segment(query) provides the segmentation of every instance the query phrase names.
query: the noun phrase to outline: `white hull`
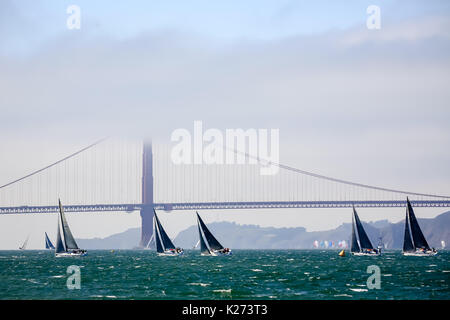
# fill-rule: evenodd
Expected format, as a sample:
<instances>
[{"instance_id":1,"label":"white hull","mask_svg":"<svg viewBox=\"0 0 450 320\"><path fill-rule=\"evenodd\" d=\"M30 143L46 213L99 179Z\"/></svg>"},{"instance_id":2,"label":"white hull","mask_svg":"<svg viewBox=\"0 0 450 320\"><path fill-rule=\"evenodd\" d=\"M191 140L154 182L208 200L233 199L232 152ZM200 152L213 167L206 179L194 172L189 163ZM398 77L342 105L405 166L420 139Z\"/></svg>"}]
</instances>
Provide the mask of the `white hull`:
<instances>
[{"instance_id":1,"label":"white hull","mask_svg":"<svg viewBox=\"0 0 450 320\"><path fill-rule=\"evenodd\" d=\"M86 256L87 254L87 252L80 253L68 252L64 252L62 253L55 253L55 257L77 257Z\"/></svg>"},{"instance_id":2,"label":"white hull","mask_svg":"<svg viewBox=\"0 0 450 320\"><path fill-rule=\"evenodd\" d=\"M225 253L218 251L211 251L210 254L203 254L203 253L200 255L205 256L225 256L232 255L232 251L231 250L226 253Z\"/></svg>"},{"instance_id":3,"label":"white hull","mask_svg":"<svg viewBox=\"0 0 450 320\"><path fill-rule=\"evenodd\" d=\"M416 256L420 257L425 256L433 256L437 255L437 252L429 251L425 252L418 251L414 252L403 252L401 253L405 256Z\"/></svg>"},{"instance_id":4,"label":"white hull","mask_svg":"<svg viewBox=\"0 0 450 320\"><path fill-rule=\"evenodd\" d=\"M355 252L351 252L352 255L357 256L379 256L382 254L380 253L369 253Z\"/></svg>"},{"instance_id":5,"label":"white hull","mask_svg":"<svg viewBox=\"0 0 450 320\"><path fill-rule=\"evenodd\" d=\"M158 256L180 256L184 254L184 251L178 252L166 251L162 253L157 253Z\"/></svg>"}]
</instances>

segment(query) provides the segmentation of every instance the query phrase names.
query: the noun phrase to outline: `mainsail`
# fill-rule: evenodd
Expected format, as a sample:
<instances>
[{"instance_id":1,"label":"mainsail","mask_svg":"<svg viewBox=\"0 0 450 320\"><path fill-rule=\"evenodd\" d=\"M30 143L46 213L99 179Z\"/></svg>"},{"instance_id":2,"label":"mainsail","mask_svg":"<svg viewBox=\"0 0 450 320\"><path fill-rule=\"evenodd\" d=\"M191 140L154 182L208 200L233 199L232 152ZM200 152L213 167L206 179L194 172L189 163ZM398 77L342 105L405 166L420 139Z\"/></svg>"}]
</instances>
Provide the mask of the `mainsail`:
<instances>
[{"instance_id":1,"label":"mainsail","mask_svg":"<svg viewBox=\"0 0 450 320\"><path fill-rule=\"evenodd\" d=\"M200 242L200 250L202 254L207 255L211 254L211 253L207 246L203 237L203 235L201 229L199 219L198 222L198 226Z\"/></svg>"},{"instance_id":2,"label":"mainsail","mask_svg":"<svg viewBox=\"0 0 450 320\"><path fill-rule=\"evenodd\" d=\"M61 203L60 199L59 201L59 206L61 219L63 235L64 237L64 242L66 250L71 249L79 249L75 240L71 232L64 213Z\"/></svg>"},{"instance_id":3,"label":"mainsail","mask_svg":"<svg viewBox=\"0 0 450 320\"><path fill-rule=\"evenodd\" d=\"M205 237L206 241L208 244L210 249L216 250L220 250L224 249L224 248L212 234L206 226L203 221L200 217L197 211L197 216L199 224L199 228L201 228Z\"/></svg>"},{"instance_id":4,"label":"mainsail","mask_svg":"<svg viewBox=\"0 0 450 320\"><path fill-rule=\"evenodd\" d=\"M56 244L55 253L59 253L66 252L66 249L62 240L60 231L61 225L60 220L61 222L60 215L59 213L58 215L57 233Z\"/></svg>"},{"instance_id":5,"label":"mainsail","mask_svg":"<svg viewBox=\"0 0 450 320\"><path fill-rule=\"evenodd\" d=\"M163 228L156 214L156 212L154 209L154 222L156 231L155 236L156 244L157 248L157 252L163 252L168 249L175 249L173 242L172 242ZM159 246L159 250L158 251L158 246Z\"/></svg>"},{"instance_id":6,"label":"mainsail","mask_svg":"<svg viewBox=\"0 0 450 320\"><path fill-rule=\"evenodd\" d=\"M353 206L352 227L351 253L352 252L359 252L364 249L373 249L373 247L364 229L360 220L354 207Z\"/></svg>"},{"instance_id":7,"label":"mainsail","mask_svg":"<svg viewBox=\"0 0 450 320\"><path fill-rule=\"evenodd\" d=\"M423 234L416 218L411 204L408 198L407 199L407 218L408 218L411 231L411 233L413 244L415 249L420 248L427 250L431 250ZM405 231L406 233L406 229L405 227ZM405 237L406 239L406 234Z\"/></svg>"},{"instance_id":8,"label":"mainsail","mask_svg":"<svg viewBox=\"0 0 450 320\"><path fill-rule=\"evenodd\" d=\"M358 216L354 207L353 208L354 213L356 228L358 233L359 241L361 249L373 249L373 247L366 233Z\"/></svg>"},{"instance_id":9,"label":"mainsail","mask_svg":"<svg viewBox=\"0 0 450 320\"><path fill-rule=\"evenodd\" d=\"M352 215L352 231L351 248L351 252L360 252L361 250L361 249L357 240L357 238L355 228L354 219L354 215Z\"/></svg>"},{"instance_id":10,"label":"mainsail","mask_svg":"<svg viewBox=\"0 0 450 320\"><path fill-rule=\"evenodd\" d=\"M408 209L406 210L405 225L404 239L403 248L403 252L411 252L415 251L414 245L412 241L410 230L409 221Z\"/></svg>"},{"instance_id":11,"label":"mainsail","mask_svg":"<svg viewBox=\"0 0 450 320\"><path fill-rule=\"evenodd\" d=\"M155 234L154 240L155 238L156 251L159 253L163 253L164 251L164 249L161 242L159 232L157 227L157 223L155 217L155 215L153 219L154 221L154 236Z\"/></svg>"},{"instance_id":12,"label":"mainsail","mask_svg":"<svg viewBox=\"0 0 450 320\"><path fill-rule=\"evenodd\" d=\"M55 249L55 248L51 242L46 232L45 233L45 248L48 249Z\"/></svg>"}]
</instances>

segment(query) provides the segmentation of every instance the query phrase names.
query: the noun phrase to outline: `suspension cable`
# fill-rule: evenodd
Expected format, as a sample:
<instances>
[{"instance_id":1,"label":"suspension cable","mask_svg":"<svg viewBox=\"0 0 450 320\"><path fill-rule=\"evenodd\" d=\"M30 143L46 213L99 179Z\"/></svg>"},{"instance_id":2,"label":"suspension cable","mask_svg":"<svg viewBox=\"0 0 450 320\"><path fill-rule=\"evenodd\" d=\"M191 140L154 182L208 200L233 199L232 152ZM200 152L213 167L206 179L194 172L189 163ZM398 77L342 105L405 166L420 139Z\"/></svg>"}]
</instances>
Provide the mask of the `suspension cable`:
<instances>
[{"instance_id":1,"label":"suspension cable","mask_svg":"<svg viewBox=\"0 0 450 320\"><path fill-rule=\"evenodd\" d=\"M99 144L109 138L105 137L82 149L76 152L71 154L68 156L45 167L35 171L27 175L8 183L4 185L0 186L0 189L4 188L15 183L25 179L45 170L54 166L77 155Z\"/></svg>"}]
</instances>

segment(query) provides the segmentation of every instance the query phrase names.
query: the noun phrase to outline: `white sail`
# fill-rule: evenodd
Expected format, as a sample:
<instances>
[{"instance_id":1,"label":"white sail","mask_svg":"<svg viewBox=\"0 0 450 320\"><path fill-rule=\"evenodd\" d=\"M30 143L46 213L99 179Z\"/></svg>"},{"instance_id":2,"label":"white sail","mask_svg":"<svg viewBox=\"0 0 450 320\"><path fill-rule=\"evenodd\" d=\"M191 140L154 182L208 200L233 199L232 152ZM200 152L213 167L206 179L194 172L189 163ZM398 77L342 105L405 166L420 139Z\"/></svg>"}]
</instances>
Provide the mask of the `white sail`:
<instances>
[{"instance_id":1,"label":"white sail","mask_svg":"<svg viewBox=\"0 0 450 320\"><path fill-rule=\"evenodd\" d=\"M153 233L147 244L145 248L149 249L153 247L154 246L155 238L155 234L153 231Z\"/></svg>"},{"instance_id":2,"label":"white sail","mask_svg":"<svg viewBox=\"0 0 450 320\"><path fill-rule=\"evenodd\" d=\"M25 250L29 239L29 234L21 247L18 248L21 250Z\"/></svg>"},{"instance_id":3,"label":"white sail","mask_svg":"<svg viewBox=\"0 0 450 320\"><path fill-rule=\"evenodd\" d=\"M64 242L66 249L79 249L77 244L72 234L67 221L60 201L59 202L60 212L62 224L62 229L64 237Z\"/></svg>"},{"instance_id":4,"label":"white sail","mask_svg":"<svg viewBox=\"0 0 450 320\"><path fill-rule=\"evenodd\" d=\"M194 249L195 249L199 246L200 242L200 241L199 239L193 248Z\"/></svg>"}]
</instances>

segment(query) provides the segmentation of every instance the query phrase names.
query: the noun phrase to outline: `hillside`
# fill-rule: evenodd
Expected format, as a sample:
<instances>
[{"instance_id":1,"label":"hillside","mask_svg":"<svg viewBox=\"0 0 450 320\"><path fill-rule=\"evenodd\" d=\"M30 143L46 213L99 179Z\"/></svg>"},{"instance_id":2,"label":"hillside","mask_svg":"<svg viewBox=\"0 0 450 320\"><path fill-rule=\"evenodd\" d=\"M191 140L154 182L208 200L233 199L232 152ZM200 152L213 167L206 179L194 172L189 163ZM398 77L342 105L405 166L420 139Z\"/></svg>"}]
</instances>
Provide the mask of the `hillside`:
<instances>
[{"instance_id":1,"label":"hillside","mask_svg":"<svg viewBox=\"0 0 450 320\"><path fill-rule=\"evenodd\" d=\"M333 230L308 232L303 227L287 228L260 227L256 225L240 225L233 222L216 222L208 225L211 231L224 246L236 249L306 249L313 248L314 241L332 241L336 243L343 240L349 242L351 234L351 223L345 223ZM363 223L366 231L375 246L380 236L389 249L399 249L403 246L404 226L404 221L397 223L390 223L385 220ZM77 239L80 247L91 249L133 249L139 243L140 235L140 228L134 228L121 233L113 235L103 239L98 238L90 239ZM432 219L417 219L431 247L441 248L441 239L450 245L450 210ZM191 248L198 242L198 231L197 226L192 226L180 232L174 240L175 245L185 248Z\"/></svg>"}]
</instances>

